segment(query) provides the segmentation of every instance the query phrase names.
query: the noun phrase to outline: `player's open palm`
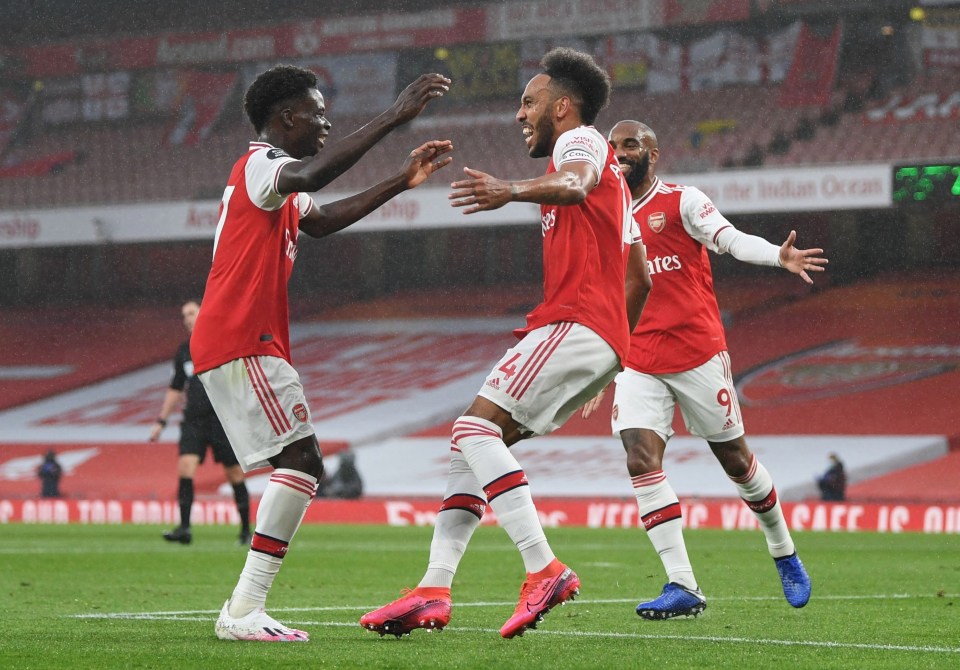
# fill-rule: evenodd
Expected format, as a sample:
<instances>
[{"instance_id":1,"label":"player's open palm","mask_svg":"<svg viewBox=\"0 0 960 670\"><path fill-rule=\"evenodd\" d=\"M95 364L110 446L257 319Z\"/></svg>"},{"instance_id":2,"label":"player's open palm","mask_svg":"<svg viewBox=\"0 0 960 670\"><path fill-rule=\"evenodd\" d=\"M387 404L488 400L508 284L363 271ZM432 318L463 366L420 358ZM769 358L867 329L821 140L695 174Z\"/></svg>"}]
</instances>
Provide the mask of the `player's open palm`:
<instances>
[{"instance_id":1,"label":"player's open palm","mask_svg":"<svg viewBox=\"0 0 960 670\"><path fill-rule=\"evenodd\" d=\"M424 74L406 87L400 94L392 107L393 112L400 123L405 123L411 120L421 113L429 101L443 96L449 89L451 80L439 74Z\"/></svg>"},{"instance_id":2,"label":"player's open palm","mask_svg":"<svg viewBox=\"0 0 960 670\"><path fill-rule=\"evenodd\" d=\"M464 172L468 178L451 184L452 191L448 196L453 207L468 207L462 213L471 214L476 212L497 209L510 202L511 193L510 184L480 171L465 167Z\"/></svg>"},{"instance_id":3,"label":"player's open palm","mask_svg":"<svg viewBox=\"0 0 960 670\"><path fill-rule=\"evenodd\" d=\"M412 151L405 162L403 171L409 188L414 188L427 179L434 172L446 166L452 161L452 157L442 155L453 151L453 146L451 140L429 141Z\"/></svg>"},{"instance_id":4,"label":"player's open palm","mask_svg":"<svg viewBox=\"0 0 960 670\"><path fill-rule=\"evenodd\" d=\"M824 271L828 260L822 256L824 250L819 248L802 250L795 248L796 232L791 230L786 240L781 246L779 254L782 266L791 272L799 275L808 285L814 282L807 273L811 271L820 272Z\"/></svg>"}]
</instances>

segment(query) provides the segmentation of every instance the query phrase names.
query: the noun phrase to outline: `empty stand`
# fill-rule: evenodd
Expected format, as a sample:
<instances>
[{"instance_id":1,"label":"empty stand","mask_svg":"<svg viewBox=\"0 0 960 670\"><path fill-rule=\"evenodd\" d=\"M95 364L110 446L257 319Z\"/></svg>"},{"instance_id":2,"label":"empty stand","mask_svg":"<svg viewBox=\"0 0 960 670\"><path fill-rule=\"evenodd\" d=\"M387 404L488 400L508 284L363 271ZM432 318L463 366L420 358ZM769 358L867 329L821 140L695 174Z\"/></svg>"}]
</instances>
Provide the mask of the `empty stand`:
<instances>
[{"instance_id":1,"label":"empty stand","mask_svg":"<svg viewBox=\"0 0 960 670\"><path fill-rule=\"evenodd\" d=\"M46 308L6 309L0 324L0 336L6 345L0 349L0 371L5 381L0 387L0 408L7 408L81 387L149 364L171 360L176 349L187 336L178 322L178 306L136 309L84 308L64 308L53 310Z\"/></svg>"},{"instance_id":2,"label":"empty stand","mask_svg":"<svg viewBox=\"0 0 960 670\"><path fill-rule=\"evenodd\" d=\"M834 125L815 124L814 138L806 140L791 138L801 119L816 120L821 110L809 108L784 108L777 106L777 85L646 95L641 90L617 89L595 125L604 132L619 119L638 119L650 125L658 135L662 155L660 171L665 174L702 171L740 164L754 144L763 151L762 165L777 166L960 157L960 140L955 117L883 123L869 122L863 111L840 113ZM7 208L183 199L219 199L228 170L254 134L237 109L225 115L209 137L196 147L166 145L164 139L169 123L162 121L117 124L77 125L34 133L11 148L8 162L68 150L78 151L83 158L52 175L0 179L0 199ZM517 99L503 98L469 106L442 106L392 133L330 187L338 191L359 190L398 170L407 151L429 139L453 139L455 146L455 172L466 165L508 178L531 177L541 172L542 165L529 160L515 121ZM907 86L890 93L910 99L925 93L947 94L960 89L960 74L939 71L921 75ZM331 110L334 142L362 125L368 118L338 116ZM789 148L780 155L767 150L772 138L781 131L791 137Z\"/></svg>"},{"instance_id":3,"label":"empty stand","mask_svg":"<svg viewBox=\"0 0 960 670\"><path fill-rule=\"evenodd\" d=\"M952 449L947 455L935 460L907 467L888 474L853 483L847 487L847 498L852 501L886 503L906 501L941 505L959 503L960 499L956 484L960 476L960 449Z\"/></svg>"}]
</instances>

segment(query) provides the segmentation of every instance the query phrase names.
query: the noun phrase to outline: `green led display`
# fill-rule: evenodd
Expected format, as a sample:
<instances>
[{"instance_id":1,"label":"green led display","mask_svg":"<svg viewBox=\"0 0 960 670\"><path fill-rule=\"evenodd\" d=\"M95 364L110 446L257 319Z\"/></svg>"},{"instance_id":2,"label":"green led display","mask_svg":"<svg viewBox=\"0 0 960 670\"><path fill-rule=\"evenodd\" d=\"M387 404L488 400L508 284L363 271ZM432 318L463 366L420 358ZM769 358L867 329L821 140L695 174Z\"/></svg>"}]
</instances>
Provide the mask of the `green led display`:
<instances>
[{"instance_id":1,"label":"green led display","mask_svg":"<svg viewBox=\"0 0 960 670\"><path fill-rule=\"evenodd\" d=\"M960 202L960 161L940 164L918 164L895 166L893 173L893 201L898 204Z\"/></svg>"}]
</instances>

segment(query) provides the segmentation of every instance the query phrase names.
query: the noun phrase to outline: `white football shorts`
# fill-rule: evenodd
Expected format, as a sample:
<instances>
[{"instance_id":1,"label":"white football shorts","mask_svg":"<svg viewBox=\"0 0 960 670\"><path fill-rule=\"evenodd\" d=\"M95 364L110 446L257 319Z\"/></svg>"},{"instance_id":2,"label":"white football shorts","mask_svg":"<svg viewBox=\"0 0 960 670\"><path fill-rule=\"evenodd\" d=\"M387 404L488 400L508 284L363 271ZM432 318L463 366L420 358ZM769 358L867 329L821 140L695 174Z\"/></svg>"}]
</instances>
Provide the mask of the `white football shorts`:
<instances>
[{"instance_id":1,"label":"white football shorts","mask_svg":"<svg viewBox=\"0 0 960 670\"><path fill-rule=\"evenodd\" d=\"M213 407L221 422L241 466L245 472L268 465L267 459L277 455L290 443L315 434L299 375L285 359L269 356L254 356L236 359L199 375Z\"/></svg>"},{"instance_id":2,"label":"white football shorts","mask_svg":"<svg viewBox=\"0 0 960 670\"><path fill-rule=\"evenodd\" d=\"M617 375L612 418L613 433L618 436L623 429L638 428L653 430L666 442L674 433L672 426L675 412L675 406L679 405L687 430L692 434L713 442L726 442L744 435L744 427L738 399L733 381L729 356L726 351L722 351L700 366L691 370L677 373L652 375L639 372L629 368Z\"/></svg>"},{"instance_id":3,"label":"white football shorts","mask_svg":"<svg viewBox=\"0 0 960 670\"><path fill-rule=\"evenodd\" d=\"M507 411L527 432L537 435L549 434L564 424L570 416L609 384L620 369L619 359L608 343L591 329L580 324L569 322L557 322L531 331L502 357L487 377L478 394Z\"/></svg>"}]
</instances>

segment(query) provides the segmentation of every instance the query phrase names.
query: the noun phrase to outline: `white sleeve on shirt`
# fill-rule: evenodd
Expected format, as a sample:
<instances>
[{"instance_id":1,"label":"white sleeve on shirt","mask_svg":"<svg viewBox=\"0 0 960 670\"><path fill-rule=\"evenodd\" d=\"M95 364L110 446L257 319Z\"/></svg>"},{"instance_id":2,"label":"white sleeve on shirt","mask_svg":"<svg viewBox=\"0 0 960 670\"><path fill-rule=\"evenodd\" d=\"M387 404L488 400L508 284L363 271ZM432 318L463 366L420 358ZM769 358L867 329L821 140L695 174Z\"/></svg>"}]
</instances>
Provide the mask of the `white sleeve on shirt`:
<instances>
[{"instance_id":1,"label":"white sleeve on shirt","mask_svg":"<svg viewBox=\"0 0 960 670\"><path fill-rule=\"evenodd\" d=\"M280 195L277 190L277 182L281 166L296 160L280 149L274 148L263 148L255 151L248 160L245 169L245 176L246 188L251 201L260 208L269 211L273 211L282 207L289 195ZM301 208L301 218L305 214Z\"/></svg>"},{"instance_id":2,"label":"white sleeve on shirt","mask_svg":"<svg viewBox=\"0 0 960 670\"><path fill-rule=\"evenodd\" d=\"M643 244L641 231L640 227L636 220L632 215L632 212L627 211L630 219L630 224L625 239L622 241L629 245L639 243Z\"/></svg>"},{"instance_id":3,"label":"white sleeve on shirt","mask_svg":"<svg viewBox=\"0 0 960 670\"><path fill-rule=\"evenodd\" d=\"M314 208L315 203L310 195L304 192L300 192L295 195L297 199L297 205L299 212L299 217L301 220L308 215L310 211Z\"/></svg>"},{"instance_id":4,"label":"white sleeve on shirt","mask_svg":"<svg viewBox=\"0 0 960 670\"><path fill-rule=\"evenodd\" d=\"M555 145L552 157L554 165L558 171L564 163L576 161L586 161L593 167L597 175L598 183L607 158L609 145L605 138L594 128L587 126L581 126L565 132L559 137Z\"/></svg>"},{"instance_id":5,"label":"white sleeve on shirt","mask_svg":"<svg viewBox=\"0 0 960 670\"><path fill-rule=\"evenodd\" d=\"M760 237L747 234L740 231L720 213L707 196L697 188L686 186L681 194L680 203L681 218L685 229L689 235L715 253L729 253L735 258L741 261L759 265L780 266L779 247Z\"/></svg>"}]
</instances>

